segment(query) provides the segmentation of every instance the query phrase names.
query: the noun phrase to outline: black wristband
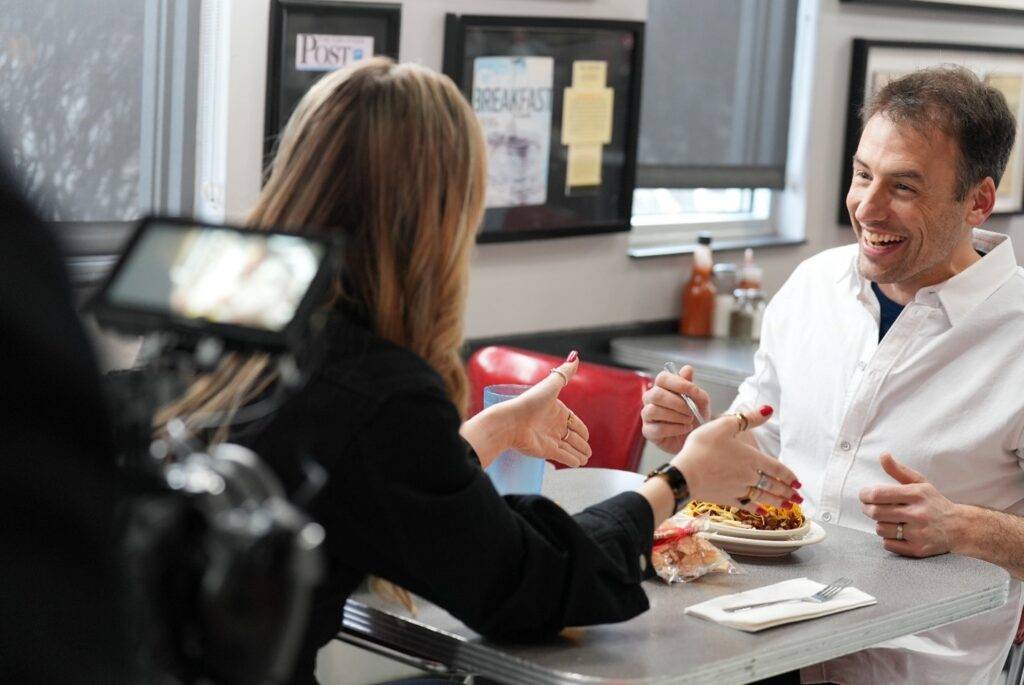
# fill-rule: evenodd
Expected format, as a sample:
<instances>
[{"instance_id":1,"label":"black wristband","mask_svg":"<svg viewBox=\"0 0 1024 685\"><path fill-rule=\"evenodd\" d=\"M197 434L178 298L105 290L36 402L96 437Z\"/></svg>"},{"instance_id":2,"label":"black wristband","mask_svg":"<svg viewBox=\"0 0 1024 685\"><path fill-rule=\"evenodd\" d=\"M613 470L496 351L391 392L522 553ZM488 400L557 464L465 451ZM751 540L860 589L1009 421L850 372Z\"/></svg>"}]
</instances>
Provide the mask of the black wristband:
<instances>
[{"instance_id":1,"label":"black wristband","mask_svg":"<svg viewBox=\"0 0 1024 685\"><path fill-rule=\"evenodd\" d=\"M668 484L672 491L675 501L675 507L677 511L681 506L689 497L689 489L686 480L681 471L670 463L665 463L649 473L645 481L650 480L656 477L663 479Z\"/></svg>"}]
</instances>

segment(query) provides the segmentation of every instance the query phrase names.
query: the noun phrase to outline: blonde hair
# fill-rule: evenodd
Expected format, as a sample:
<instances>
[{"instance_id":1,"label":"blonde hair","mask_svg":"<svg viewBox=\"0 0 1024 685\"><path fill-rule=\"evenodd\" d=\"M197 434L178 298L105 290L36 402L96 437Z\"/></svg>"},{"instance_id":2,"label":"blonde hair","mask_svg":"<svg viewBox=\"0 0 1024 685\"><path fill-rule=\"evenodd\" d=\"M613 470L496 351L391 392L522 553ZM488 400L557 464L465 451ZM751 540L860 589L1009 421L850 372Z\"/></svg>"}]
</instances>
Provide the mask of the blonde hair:
<instances>
[{"instance_id":1,"label":"blonde hair","mask_svg":"<svg viewBox=\"0 0 1024 685\"><path fill-rule=\"evenodd\" d=\"M301 100L281 136L268 180L248 218L249 225L344 234L346 282L335 283L335 298L353 302L364 312L374 333L421 356L441 375L450 398L464 417L469 386L459 352L462 343L464 307L468 286L469 254L483 213L486 178L485 145L475 114L451 80L424 67L375 58L324 76ZM154 419L158 431L172 418L179 417L194 429L210 414L224 412L229 416L264 392L277 378L264 355L229 355L213 373L199 377L180 399L163 408ZM228 430L222 427L213 436L214 441L226 439Z\"/></svg>"}]
</instances>

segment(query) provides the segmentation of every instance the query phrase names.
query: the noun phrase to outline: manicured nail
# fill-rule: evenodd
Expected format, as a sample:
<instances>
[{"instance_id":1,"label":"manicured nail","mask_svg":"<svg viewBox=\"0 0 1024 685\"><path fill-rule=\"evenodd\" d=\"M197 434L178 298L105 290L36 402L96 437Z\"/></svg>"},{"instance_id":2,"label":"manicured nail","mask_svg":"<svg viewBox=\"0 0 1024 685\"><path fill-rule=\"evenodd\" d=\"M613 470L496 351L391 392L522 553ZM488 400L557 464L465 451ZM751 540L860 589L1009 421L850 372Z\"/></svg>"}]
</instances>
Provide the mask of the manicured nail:
<instances>
[{"instance_id":1,"label":"manicured nail","mask_svg":"<svg viewBox=\"0 0 1024 685\"><path fill-rule=\"evenodd\" d=\"M794 502L790 501L787 501L782 504L783 509L787 510L791 510L794 506Z\"/></svg>"},{"instance_id":2,"label":"manicured nail","mask_svg":"<svg viewBox=\"0 0 1024 685\"><path fill-rule=\"evenodd\" d=\"M579 354L577 350L572 350L566 358L566 362L571 363L577 360Z\"/></svg>"},{"instance_id":3,"label":"manicured nail","mask_svg":"<svg viewBox=\"0 0 1024 685\"><path fill-rule=\"evenodd\" d=\"M759 515L763 515L767 514L767 509L766 509L762 506L758 506L755 512Z\"/></svg>"},{"instance_id":4,"label":"manicured nail","mask_svg":"<svg viewBox=\"0 0 1024 685\"><path fill-rule=\"evenodd\" d=\"M772 407L767 405L763 405L759 410L761 415L766 417L772 415L773 411Z\"/></svg>"},{"instance_id":5,"label":"manicured nail","mask_svg":"<svg viewBox=\"0 0 1024 685\"><path fill-rule=\"evenodd\" d=\"M802 488L802 485L798 480L794 480L790 485L790 487L794 489L798 489Z\"/></svg>"},{"instance_id":6,"label":"manicured nail","mask_svg":"<svg viewBox=\"0 0 1024 685\"><path fill-rule=\"evenodd\" d=\"M798 493L794 493L794 494L791 499L793 502L798 503L802 503L805 499L800 495Z\"/></svg>"}]
</instances>

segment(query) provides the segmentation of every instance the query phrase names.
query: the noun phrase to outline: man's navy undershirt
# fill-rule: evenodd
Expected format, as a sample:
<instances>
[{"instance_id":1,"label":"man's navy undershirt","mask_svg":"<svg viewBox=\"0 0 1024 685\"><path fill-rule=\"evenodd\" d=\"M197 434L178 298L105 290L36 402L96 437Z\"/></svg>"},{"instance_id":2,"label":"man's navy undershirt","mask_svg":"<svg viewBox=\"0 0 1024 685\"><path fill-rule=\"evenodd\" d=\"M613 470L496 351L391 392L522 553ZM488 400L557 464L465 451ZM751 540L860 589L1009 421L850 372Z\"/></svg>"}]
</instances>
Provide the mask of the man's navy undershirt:
<instances>
[{"instance_id":1,"label":"man's navy undershirt","mask_svg":"<svg viewBox=\"0 0 1024 685\"><path fill-rule=\"evenodd\" d=\"M887 297L881 290L877 283L871 281L871 287L880 305L879 342L883 339L888 330L898 317L903 310L904 306Z\"/></svg>"}]
</instances>

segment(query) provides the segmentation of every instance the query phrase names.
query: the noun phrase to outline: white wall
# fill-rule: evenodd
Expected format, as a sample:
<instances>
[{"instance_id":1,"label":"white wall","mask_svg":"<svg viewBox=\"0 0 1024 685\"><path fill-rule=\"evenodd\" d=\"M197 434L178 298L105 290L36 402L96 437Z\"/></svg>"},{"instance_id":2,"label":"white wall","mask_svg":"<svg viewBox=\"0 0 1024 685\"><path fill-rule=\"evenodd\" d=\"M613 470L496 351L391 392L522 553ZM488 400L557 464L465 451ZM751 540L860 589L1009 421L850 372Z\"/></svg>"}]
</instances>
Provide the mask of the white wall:
<instances>
[{"instance_id":1,"label":"white wall","mask_svg":"<svg viewBox=\"0 0 1024 685\"><path fill-rule=\"evenodd\" d=\"M800 15L802 34L797 61L787 187L783 197L781 219L789 231L802 226L808 239L806 246L760 250L759 260L765 268L767 289L775 291L799 261L823 249L851 241L851 232L836 222L852 43L853 37L1024 46L1024 20L947 11L879 8L830 0L802 0ZM669 318L679 315L679 290L689 268L688 257L632 259L626 256L628 236L621 234L477 246L475 250L467 318L467 336L472 337L616 324ZM250 206L258 191L266 49L268 0L226 0L232 3L231 72L226 200L227 216L238 218ZM401 58L441 69L445 12L566 16L644 20L647 0L404 0L402 21ZM1014 238L1019 259L1024 258L1024 217L991 219L986 226L1008 232Z\"/></svg>"}]
</instances>

